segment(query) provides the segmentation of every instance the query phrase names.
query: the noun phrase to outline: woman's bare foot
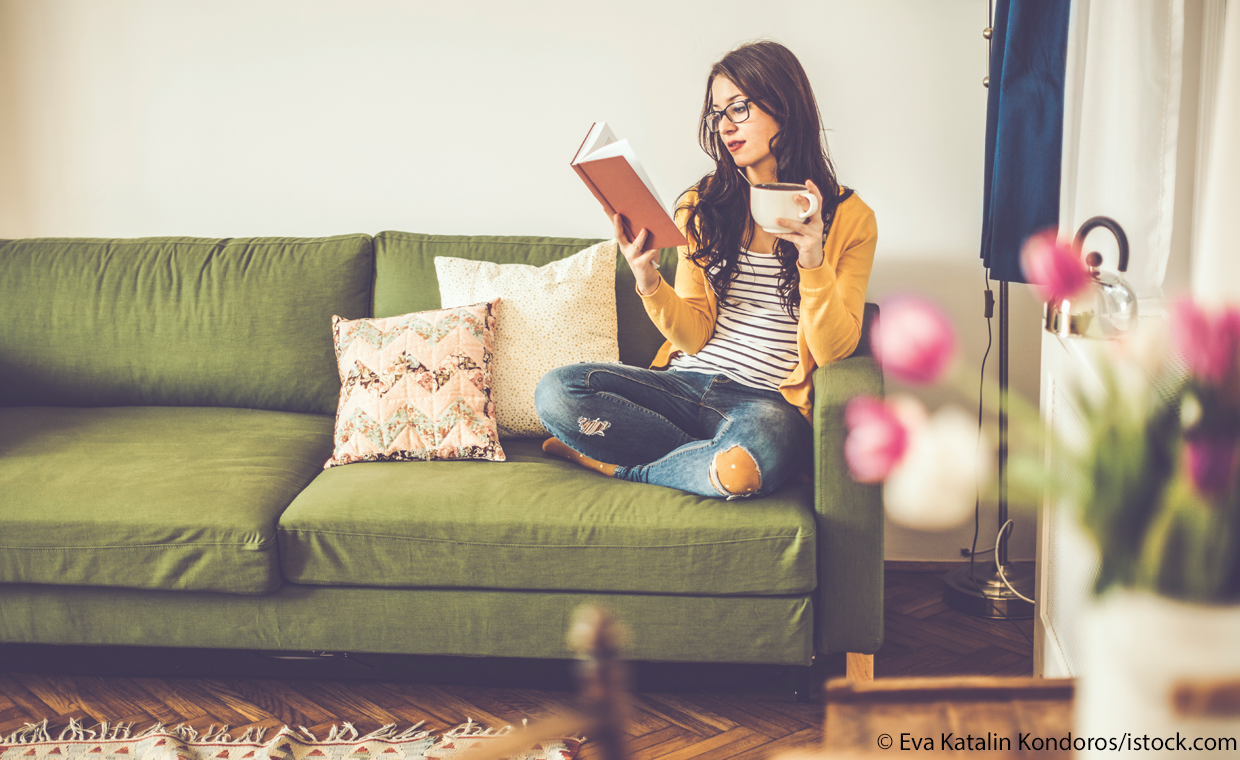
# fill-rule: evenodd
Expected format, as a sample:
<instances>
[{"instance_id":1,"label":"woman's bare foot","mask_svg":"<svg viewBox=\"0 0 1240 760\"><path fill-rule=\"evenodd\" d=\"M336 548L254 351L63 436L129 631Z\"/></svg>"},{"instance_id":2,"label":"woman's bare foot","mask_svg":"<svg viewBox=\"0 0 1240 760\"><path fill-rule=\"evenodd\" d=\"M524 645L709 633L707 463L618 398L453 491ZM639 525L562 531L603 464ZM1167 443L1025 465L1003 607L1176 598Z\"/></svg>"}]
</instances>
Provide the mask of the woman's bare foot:
<instances>
[{"instance_id":1,"label":"woman's bare foot","mask_svg":"<svg viewBox=\"0 0 1240 760\"><path fill-rule=\"evenodd\" d=\"M552 437L545 441L542 446L543 451L547 454L561 458L596 472L600 472L610 477L614 476L617 466L600 462L577 452L556 438Z\"/></svg>"}]
</instances>

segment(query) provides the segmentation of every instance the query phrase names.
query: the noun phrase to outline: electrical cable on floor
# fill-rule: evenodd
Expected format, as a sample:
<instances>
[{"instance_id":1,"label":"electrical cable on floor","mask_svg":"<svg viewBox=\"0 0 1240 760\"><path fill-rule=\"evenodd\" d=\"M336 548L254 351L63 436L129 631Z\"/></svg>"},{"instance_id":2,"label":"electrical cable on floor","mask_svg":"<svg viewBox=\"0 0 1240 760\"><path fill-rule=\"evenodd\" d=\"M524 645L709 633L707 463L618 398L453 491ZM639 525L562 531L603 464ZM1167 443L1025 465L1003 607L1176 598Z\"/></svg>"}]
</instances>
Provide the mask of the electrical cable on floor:
<instances>
[{"instance_id":1,"label":"electrical cable on floor","mask_svg":"<svg viewBox=\"0 0 1240 760\"><path fill-rule=\"evenodd\" d=\"M998 560L998 547L1002 540L1005 531L1014 524L1014 520L1008 519L1000 529L996 540L995 553L995 560L998 573L1005 586L1017 597L1033 605L1034 600L1024 596L1015 589L1007 579L1002 568Z\"/></svg>"},{"instance_id":2,"label":"electrical cable on floor","mask_svg":"<svg viewBox=\"0 0 1240 760\"><path fill-rule=\"evenodd\" d=\"M974 550L962 548L960 550L960 557L967 557L975 555L980 555L988 553L995 549L995 545L982 549Z\"/></svg>"},{"instance_id":3,"label":"electrical cable on floor","mask_svg":"<svg viewBox=\"0 0 1240 760\"><path fill-rule=\"evenodd\" d=\"M992 322L994 302L993 292L990 287L989 269L984 267L983 271L985 287L985 305L984 316L986 320L988 337L987 346L982 359L979 377L978 428L978 445L980 446L983 417L984 373L986 362L992 346ZM980 486L976 492L973 539L968 554L970 565L969 576L976 589L976 580L974 576L974 558L978 552L976 547L980 526Z\"/></svg>"},{"instance_id":4,"label":"electrical cable on floor","mask_svg":"<svg viewBox=\"0 0 1240 760\"><path fill-rule=\"evenodd\" d=\"M1017 621L1006 614L1007 613L996 609L998 611L1002 614L1004 619L1011 623L1013 627L1026 641L1032 649L1034 645L1033 641L1024 631L1017 622Z\"/></svg>"}]
</instances>

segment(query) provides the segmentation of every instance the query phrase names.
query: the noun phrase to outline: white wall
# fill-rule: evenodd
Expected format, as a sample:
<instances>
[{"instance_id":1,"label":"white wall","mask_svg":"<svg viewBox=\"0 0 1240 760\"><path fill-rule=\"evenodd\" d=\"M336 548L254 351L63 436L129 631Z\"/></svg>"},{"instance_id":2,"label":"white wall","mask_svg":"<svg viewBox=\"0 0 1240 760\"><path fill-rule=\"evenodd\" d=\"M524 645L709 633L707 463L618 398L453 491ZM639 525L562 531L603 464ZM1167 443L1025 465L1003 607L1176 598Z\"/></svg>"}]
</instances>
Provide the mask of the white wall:
<instances>
[{"instance_id":1,"label":"white wall","mask_svg":"<svg viewBox=\"0 0 1240 760\"><path fill-rule=\"evenodd\" d=\"M945 302L964 332L967 371L975 376L986 340L978 256L983 164L987 0L825 0L788 6L785 19L741 0L706 2L636 0L620 5L550 0L534 3L482 0L462 3L304 0L0 0L0 236L321 235L391 229L459 234L609 235L609 222L567 164L593 120L605 120L634 144L666 201L711 169L694 136L710 63L740 42L767 35L788 45L806 66L818 97L841 179L875 208L881 232L870 300L897 290L917 290ZM1014 288L1012 375L1014 387L1037 399L1037 307L1018 285ZM889 558L952 559L973 534L971 525L940 535L888 532ZM1011 552L1018 558L1033 557L1031 516L1017 530ZM983 514L983 543L995 533L993 513Z\"/></svg>"}]
</instances>

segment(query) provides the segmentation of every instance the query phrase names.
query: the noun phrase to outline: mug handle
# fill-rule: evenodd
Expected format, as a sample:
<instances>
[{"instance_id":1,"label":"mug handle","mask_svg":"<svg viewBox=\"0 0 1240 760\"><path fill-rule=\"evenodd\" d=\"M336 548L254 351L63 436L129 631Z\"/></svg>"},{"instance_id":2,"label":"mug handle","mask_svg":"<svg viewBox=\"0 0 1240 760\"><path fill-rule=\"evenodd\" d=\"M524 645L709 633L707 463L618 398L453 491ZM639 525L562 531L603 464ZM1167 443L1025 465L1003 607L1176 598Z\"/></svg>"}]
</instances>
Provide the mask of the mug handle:
<instances>
[{"instance_id":1,"label":"mug handle","mask_svg":"<svg viewBox=\"0 0 1240 760\"><path fill-rule=\"evenodd\" d=\"M798 215L800 220L804 220L813 215L818 209L819 204L817 198L810 192L799 194L808 199L810 203L810 208L806 211Z\"/></svg>"}]
</instances>

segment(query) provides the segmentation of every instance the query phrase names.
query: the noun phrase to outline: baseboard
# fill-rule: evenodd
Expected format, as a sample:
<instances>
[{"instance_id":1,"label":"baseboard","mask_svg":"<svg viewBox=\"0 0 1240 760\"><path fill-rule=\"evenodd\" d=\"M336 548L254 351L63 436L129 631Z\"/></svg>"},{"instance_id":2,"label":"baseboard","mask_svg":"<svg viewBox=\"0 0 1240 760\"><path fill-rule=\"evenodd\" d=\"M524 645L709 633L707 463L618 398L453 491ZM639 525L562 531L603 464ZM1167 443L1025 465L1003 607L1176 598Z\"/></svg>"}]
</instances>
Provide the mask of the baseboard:
<instances>
[{"instance_id":1,"label":"baseboard","mask_svg":"<svg viewBox=\"0 0 1240 760\"><path fill-rule=\"evenodd\" d=\"M949 572L959 567L963 564L967 564L967 560L884 560L884 568L886 572L927 573L944 573Z\"/></svg>"},{"instance_id":2,"label":"baseboard","mask_svg":"<svg viewBox=\"0 0 1240 760\"><path fill-rule=\"evenodd\" d=\"M946 573L968 563L968 559L954 560L893 560L889 559L884 561L885 572L932 573ZM1028 563L1033 563L1033 560L1012 559L1011 562Z\"/></svg>"}]
</instances>

